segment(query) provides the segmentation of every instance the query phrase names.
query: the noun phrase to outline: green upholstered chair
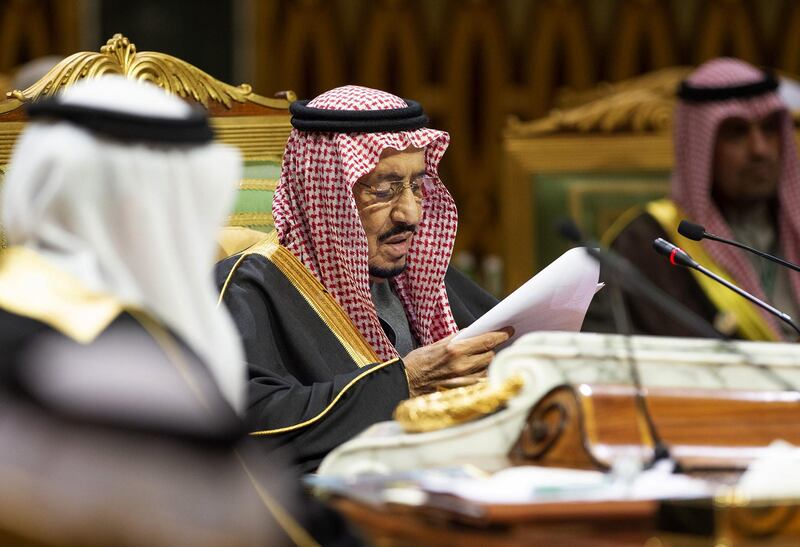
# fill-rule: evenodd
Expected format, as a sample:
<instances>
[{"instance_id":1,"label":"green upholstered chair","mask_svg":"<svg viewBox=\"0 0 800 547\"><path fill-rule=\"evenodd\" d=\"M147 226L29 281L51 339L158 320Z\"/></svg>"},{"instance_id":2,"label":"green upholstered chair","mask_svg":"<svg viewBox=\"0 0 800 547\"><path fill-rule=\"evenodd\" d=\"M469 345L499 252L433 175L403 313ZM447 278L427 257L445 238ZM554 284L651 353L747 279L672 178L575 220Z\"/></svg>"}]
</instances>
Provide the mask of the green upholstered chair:
<instances>
[{"instance_id":1,"label":"green upholstered chair","mask_svg":"<svg viewBox=\"0 0 800 547\"><path fill-rule=\"evenodd\" d=\"M241 181L234 211L228 223L233 226L243 226L262 231L272 231L273 223L271 212L273 195L280 176L281 164L281 158L276 156L272 158L246 159L244 163L243 177Z\"/></svg>"},{"instance_id":2,"label":"green upholstered chair","mask_svg":"<svg viewBox=\"0 0 800 547\"><path fill-rule=\"evenodd\" d=\"M573 103L552 112L544 118L528 122L510 121L504 135L504 172L501 181L501 195L506 287L515 288L571 246L555 230L557 219L571 216L588 236L599 239L620 214L632 207L664 196L668 191L672 160L671 120L676 86L690 69L683 67L674 67L611 86L607 84L573 99Z\"/></svg>"},{"instance_id":3,"label":"green upholstered chair","mask_svg":"<svg viewBox=\"0 0 800 547\"><path fill-rule=\"evenodd\" d=\"M288 107L295 94L285 91L282 98L268 98L255 94L248 84L233 86L220 81L180 59L157 52L137 52L135 45L118 33L96 52L79 52L64 59L37 82L25 90L12 90L0 104L0 171L8 164L13 146L26 121L23 103L51 95L81 79L113 74L150 82L207 110L219 141L240 148L244 161L244 171L235 208L228 220L231 234L226 230L220 238L248 233L250 239L258 235L245 231L270 232L273 228L271 209L272 198L279 175L282 156L291 127Z\"/></svg>"}]
</instances>

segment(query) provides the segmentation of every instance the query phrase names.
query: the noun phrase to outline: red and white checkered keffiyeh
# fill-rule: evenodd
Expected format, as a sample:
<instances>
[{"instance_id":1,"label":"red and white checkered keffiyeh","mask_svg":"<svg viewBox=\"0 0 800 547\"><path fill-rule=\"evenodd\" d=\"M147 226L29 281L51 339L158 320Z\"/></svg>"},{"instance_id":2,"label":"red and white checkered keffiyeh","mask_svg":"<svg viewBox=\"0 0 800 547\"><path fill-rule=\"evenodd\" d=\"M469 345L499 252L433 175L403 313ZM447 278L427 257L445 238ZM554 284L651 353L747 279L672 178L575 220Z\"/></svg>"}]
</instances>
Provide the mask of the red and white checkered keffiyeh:
<instances>
[{"instance_id":1,"label":"red and white checkered keffiyeh","mask_svg":"<svg viewBox=\"0 0 800 547\"><path fill-rule=\"evenodd\" d=\"M679 101L675 115L674 137L676 162L672 180L672 198L691 220L704 225L707 231L734 240L733 233L712 197L714 151L718 127L723 120L733 117L756 120L776 111L784 112L781 127L781 167L778 191L779 207L779 238L783 253L787 259L797 262L800 257L800 179L793 133L793 123L786 106L775 92L747 98L697 103ZM688 82L694 86L718 87L742 85L763 80L763 72L737 59L722 58L707 62L690 75ZM741 287L764 300L765 294L758 276L744 252L730 246L703 240L702 244L710 256L731 275ZM779 338L781 332L776 319L765 311L758 309ZM791 276L791 286L796 300L800 295L800 277Z\"/></svg>"},{"instance_id":2,"label":"red and white checkered keffiyeh","mask_svg":"<svg viewBox=\"0 0 800 547\"><path fill-rule=\"evenodd\" d=\"M411 131L363 133L303 132L293 129L287 143L280 180L273 200L273 216L281 244L299 258L342 307L381 359L387 360L397 356L397 352L383 331L370 295L367 239L360 220L352 189L356 182L375 168L384 149L404 150L409 147L425 148L426 171L437 180L433 194L425 199L423 216L408 252L405 271L391 280L406 311L412 331L421 345L430 344L458 330L452 315L445 289L444 278L450 259L457 229L457 211L453 199L438 177L438 165L449 143L449 135L445 132L423 128ZM406 102L393 94L358 86L344 86L324 93L308 103L309 107L333 110L381 110L407 107Z\"/></svg>"}]
</instances>

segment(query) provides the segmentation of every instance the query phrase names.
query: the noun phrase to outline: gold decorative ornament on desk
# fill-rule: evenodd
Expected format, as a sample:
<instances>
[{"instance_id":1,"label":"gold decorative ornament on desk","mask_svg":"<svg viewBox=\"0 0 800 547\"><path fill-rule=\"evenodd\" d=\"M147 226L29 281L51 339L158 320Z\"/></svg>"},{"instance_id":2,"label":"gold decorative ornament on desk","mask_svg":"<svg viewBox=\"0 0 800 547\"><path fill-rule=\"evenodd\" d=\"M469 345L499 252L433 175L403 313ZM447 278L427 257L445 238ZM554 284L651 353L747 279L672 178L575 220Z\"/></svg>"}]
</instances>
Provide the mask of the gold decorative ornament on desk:
<instances>
[{"instance_id":1,"label":"gold decorative ornament on desk","mask_svg":"<svg viewBox=\"0 0 800 547\"><path fill-rule=\"evenodd\" d=\"M438 430L475 419L492 413L500 408L521 390L524 383L521 375L508 378L497 386L485 381L466 386L419 396L402 402L395 410L394 417L406 432L413 433Z\"/></svg>"}]
</instances>

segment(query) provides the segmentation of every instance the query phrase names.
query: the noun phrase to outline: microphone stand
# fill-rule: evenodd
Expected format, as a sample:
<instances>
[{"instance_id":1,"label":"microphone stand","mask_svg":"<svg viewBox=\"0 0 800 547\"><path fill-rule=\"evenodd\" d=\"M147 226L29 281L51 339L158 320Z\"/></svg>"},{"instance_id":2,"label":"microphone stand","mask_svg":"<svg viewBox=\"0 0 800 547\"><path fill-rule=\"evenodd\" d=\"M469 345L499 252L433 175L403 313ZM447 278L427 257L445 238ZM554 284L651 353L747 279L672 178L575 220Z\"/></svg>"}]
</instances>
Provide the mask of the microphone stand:
<instances>
[{"instance_id":1,"label":"microphone stand","mask_svg":"<svg viewBox=\"0 0 800 547\"><path fill-rule=\"evenodd\" d=\"M626 360L635 391L635 402L640 414L644 419L653 444L653 454L649 463L645 465L646 469L652 468L658 461L671 458L669 448L660 435L648 407L644 388L639 371L635 353L631 339L632 331L628 313L622 295L622 285L619 272L615 271L611 274L612 284L610 297L612 314L614 318L617 329L623 336ZM679 472L681 467L675 461L675 470Z\"/></svg>"},{"instance_id":2,"label":"microphone stand","mask_svg":"<svg viewBox=\"0 0 800 547\"><path fill-rule=\"evenodd\" d=\"M681 304L672 300L669 296L654 285L624 258L609 250L601 250L596 242L586 240L572 220L566 220L560 226L561 235L567 239L585 247L587 253L598 261L610 274L614 282L611 297L612 313L618 328L622 326L623 342L625 346L625 354L635 391L635 401L641 415L644 419L653 444L653 457L645 468L650 468L657 462L663 459L670 459L670 452L668 446L661 437L649 409L630 337L630 322L622 297L622 287L635 295L646 299L666 313L702 335L720 339L725 337ZM680 471L680 465L676 462L675 471ZM628 281L623 285L622 280Z\"/></svg>"},{"instance_id":3,"label":"microphone stand","mask_svg":"<svg viewBox=\"0 0 800 547\"><path fill-rule=\"evenodd\" d=\"M731 245L750 252L768 260L770 260L790 269L800 272L800 266L784 259L759 250L736 241L723 238L707 232L704 232L704 238Z\"/></svg>"},{"instance_id":4,"label":"microphone stand","mask_svg":"<svg viewBox=\"0 0 800 547\"><path fill-rule=\"evenodd\" d=\"M645 467L652 468L656 462L666 459L670 459L670 453L668 447L661 437L647 405L646 396L631 340L632 330L629 315L623 299L622 289L623 285L619 270L611 270L610 275L611 285L610 290L610 305L617 331L623 335L623 341L625 348L625 356L635 391L635 401L640 413L644 418L653 443L653 455L650 461ZM595 254L588 253L603 264L602 253L597 249L591 249L599 251ZM680 466L676 461L676 471Z\"/></svg>"},{"instance_id":5,"label":"microphone stand","mask_svg":"<svg viewBox=\"0 0 800 547\"><path fill-rule=\"evenodd\" d=\"M789 325L800 335L800 328L794 322L790 316L747 292L699 264L694 269L713 279L727 288L731 290L753 303L768 311Z\"/></svg>"},{"instance_id":6,"label":"microphone stand","mask_svg":"<svg viewBox=\"0 0 800 547\"><path fill-rule=\"evenodd\" d=\"M632 329L627 308L624 302L622 290L622 283L617 272L612 272L610 278L611 282L610 293L610 306L617 332L628 336L632 334Z\"/></svg>"},{"instance_id":7,"label":"microphone stand","mask_svg":"<svg viewBox=\"0 0 800 547\"><path fill-rule=\"evenodd\" d=\"M577 240L568 237L566 238L586 247L586 252L600 263L603 268L614 273L616 278L624 280L623 289L636 297L645 299L656 308L680 323L701 337L719 339L729 339L727 337L715 329L694 312L675 300L645 277L625 258L607 249L601 251L598 247L592 247L597 243L581 239Z\"/></svg>"},{"instance_id":8,"label":"microphone stand","mask_svg":"<svg viewBox=\"0 0 800 547\"><path fill-rule=\"evenodd\" d=\"M661 238L657 238L653 243L653 248L660 254L666 256L673 265L696 269L747 299L769 311L790 324L797 332L798 328L789 316L757 298L703 267L692 258L685 251ZM783 378L768 366L747 360L749 364L761 370L774 381L783 386L785 390L800 393L797 386Z\"/></svg>"},{"instance_id":9,"label":"microphone stand","mask_svg":"<svg viewBox=\"0 0 800 547\"><path fill-rule=\"evenodd\" d=\"M781 258L736 241L727 239L705 231L704 227L684 219L682 219L678 227L678 231L682 236L695 241L700 241L704 238L730 245L752 253L758 256L774 262L793 270L800 272L800 265L791 262Z\"/></svg>"},{"instance_id":10,"label":"microphone stand","mask_svg":"<svg viewBox=\"0 0 800 547\"><path fill-rule=\"evenodd\" d=\"M789 315L783 312L763 301L711 271L701 265L689 256L685 251L661 238L657 238L653 243L653 247L658 253L668 257L670 262L674 265L682 266L696 270L724 286L777 317L789 325L800 335L800 329Z\"/></svg>"}]
</instances>

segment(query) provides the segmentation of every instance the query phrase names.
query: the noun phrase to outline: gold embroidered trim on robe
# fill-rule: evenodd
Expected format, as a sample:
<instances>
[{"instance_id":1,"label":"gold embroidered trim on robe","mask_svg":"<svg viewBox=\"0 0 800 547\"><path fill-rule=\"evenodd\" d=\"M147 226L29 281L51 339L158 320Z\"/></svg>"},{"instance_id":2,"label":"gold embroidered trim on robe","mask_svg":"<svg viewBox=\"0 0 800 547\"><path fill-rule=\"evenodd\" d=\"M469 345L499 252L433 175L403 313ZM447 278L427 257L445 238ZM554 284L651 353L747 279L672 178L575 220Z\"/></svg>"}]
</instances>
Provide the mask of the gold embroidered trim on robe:
<instances>
[{"instance_id":1,"label":"gold embroidered trim on robe","mask_svg":"<svg viewBox=\"0 0 800 547\"><path fill-rule=\"evenodd\" d=\"M336 404L347 391L359 381L371 374L393 364L400 362L399 357L380 364L363 372L354 378L339 391L333 399L320 413L309 419L299 423L284 427L268 430L263 430L251 432L250 435L255 436L259 436L277 434L288 432L313 424L323 418Z\"/></svg>"},{"instance_id":2,"label":"gold embroidered trim on robe","mask_svg":"<svg viewBox=\"0 0 800 547\"><path fill-rule=\"evenodd\" d=\"M381 361L348 316L324 287L293 254L278 243L277 232L272 232L267 238L244 251L231 270L221 291L219 302L221 302L234 273L243 259L250 254L258 254L265 257L277 267L300 293L309 305L332 332L358 367Z\"/></svg>"},{"instance_id":3,"label":"gold embroidered trim on robe","mask_svg":"<svg viewBox=\"0 0 800 547\"><path fill-rule=\"evenodd\" d=\"M333 333L356 364L360 368L372 363L378 363L380 360L344 311L322 285L293 254L278 243L277 232L273 232L262 241L245 250L232 267L221 290L219 302L223 301L224 295L236 270L244 258L250 254L258 254L265 257L277 267L300 293L309 305ZM284 433L305 427L322 419L351 387L367 376L388 366L400 362L399 357L380 364L358 375L342 388L325 408L312 418L296 424L269 430L254 431L249 435L258 436Z\"/></svg>"},{"instance_id":4,"label":"gold embroidered trim on robe","mask_svg":"<svg viewBox=\"0 0 800 547\"><path fill-rule=\"evenodd\" d=\"M109 295L91 292L76 279L67 273L53 266L33 251L22 247L11 247L0 252L0 307L12 313L45 323L62 334L81 344L90 344L125 308L120 301Z\"/></svg>"}]
</instances>

